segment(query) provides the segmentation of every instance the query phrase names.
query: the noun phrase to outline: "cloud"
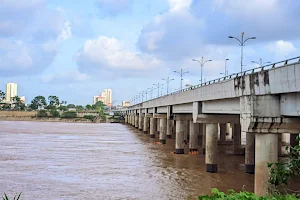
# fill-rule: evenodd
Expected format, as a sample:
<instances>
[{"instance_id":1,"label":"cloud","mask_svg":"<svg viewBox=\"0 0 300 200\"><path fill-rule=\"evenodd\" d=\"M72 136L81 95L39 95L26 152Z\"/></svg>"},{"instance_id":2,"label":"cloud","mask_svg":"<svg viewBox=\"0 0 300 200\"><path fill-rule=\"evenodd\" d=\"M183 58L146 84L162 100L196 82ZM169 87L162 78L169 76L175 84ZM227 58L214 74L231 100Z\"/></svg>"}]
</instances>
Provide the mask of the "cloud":
<instances>
[{"instance_id":1,"label":"cloud","mask_svg":"<svg viewBox=\"0 0 300 200\"><path fill-rule=\"evenodd\" d=\"M200 54L205 55L205 53L210 51L211 46L224 49L229 45L237 45L236 41L228 39L229 35L240 37L241 32L245 31L245 37L257 36L257 40L247 42L253 45L259 42L268 42L280 40L290 40L299 39L300 26L296 25L300 19L300 14L298 11L300 8L300 2L291 0L284 1L274 0L254 0L246 4L242 1L230 0L213 0L215 1L205 0L201 1L191 0L187 1L183 0L169 0L169 10L156 16L152 21L143 28L139 37L137 44L141 51L154 55L164 60L177 60L189 58Z\"/></svg>"},{"instance_id":2,"label":"cloud","mask_svg":"<svg viewBox=\"0 0 300 200\"><path fill-rule=\"evenodd\" d=\"M131 4L132 4L132 0L96 0L96 4L100 12L100 15L103 16L115 16L122 13L126 12L126 11L130 10Z\"/></svg>"},{"instance_id":3,"label":"cloud","mask_svg":"<svg viewBox=\"0 0 300 200\"><path fill-rule=\"evenodd\" d=\"M160 65L160 61L153 57L146 54L141 54L137 52L132 51L126 48L123 43L115 38L112 38L104 36L100 36L96 39L87 40L84 44L83 48L75 55L75 59L79 67L79 71L85 73L93 75L105 74L105 78L108 78L109 76L116 77L121 77L140 74L155 68Z\"/></svg>"},{"instance_id":4,"label":"cloud","mask_svg":"<svg viewBox=\"0 0 300 200\"><path fill-rule=\"evenodd\" d=\"M299 55L299 50L295 47L293 43L281 40L278 40L278 41L271 43L269 43L266 47L267 51L268 51L273 54L275 54L275 56L280 58L282 59L290 57L291 53L293 55Z\"/></svg>"},{"instance_id":5,"label":"cloud","mask_svg":"<svg viewBox=\"0 0 300 200\"><path fill-rule=\"evenodd\" d=\"M72 70L70 71L61 72L50 74L48 74L41 76L40 80L44 83L50 83L63 84L73 82L78 82L85 81L89 79L89 76L83 73L81 73L76 70Z\"/></svg>"},{"instance_id":6,"label":"cloud","mask_svg":"<svg viewBox=\"0 0 300 200\"><path fill-rule=\"evenodd\" d=\"M30 75L35 75L41 73L44 69L48 67L57 54L58 48L61 43L72 36L71 28L69 22L65 20L63 10L58 8L56 9L50 9L44 0L23 1L11 0L2 0L0 6L0 75L3 76Z\"/></svg>"}]
</instances>

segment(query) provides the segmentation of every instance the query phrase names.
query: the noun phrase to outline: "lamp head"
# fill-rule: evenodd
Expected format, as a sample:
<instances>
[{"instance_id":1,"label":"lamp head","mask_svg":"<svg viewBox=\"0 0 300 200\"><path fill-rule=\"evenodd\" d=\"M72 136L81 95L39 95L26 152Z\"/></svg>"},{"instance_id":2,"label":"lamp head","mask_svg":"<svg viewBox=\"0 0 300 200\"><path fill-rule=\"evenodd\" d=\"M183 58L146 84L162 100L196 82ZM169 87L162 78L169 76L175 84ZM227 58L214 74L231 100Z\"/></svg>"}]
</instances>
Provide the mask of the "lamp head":
<instances>
[{"instance_id":1,"label":"lamp head","mask_svg":"<svg viewBox=\"0 0 300 200\"><path fill-rule=\"evenodd\" d=\"M226 59L227 62L229 59Z\"/></svg>"},{"instance_id":2,"label":"lamp head","mask_svg":"<svg viewBox=\"0 0 300 200\"><path fill-rule=\"evenodd\" d=\"M249 39L256 39L256 37L252 37Z\"/></svg>"},{"instance_id":3,"label":"lamp head","mask_svg":"<svg viewBox=\"0 0 300 200\"><path fill-rule=\"evenodd\" d=\"M232 36L228 36L228 38L234 38Z\"/></svg>"}]
</instances>

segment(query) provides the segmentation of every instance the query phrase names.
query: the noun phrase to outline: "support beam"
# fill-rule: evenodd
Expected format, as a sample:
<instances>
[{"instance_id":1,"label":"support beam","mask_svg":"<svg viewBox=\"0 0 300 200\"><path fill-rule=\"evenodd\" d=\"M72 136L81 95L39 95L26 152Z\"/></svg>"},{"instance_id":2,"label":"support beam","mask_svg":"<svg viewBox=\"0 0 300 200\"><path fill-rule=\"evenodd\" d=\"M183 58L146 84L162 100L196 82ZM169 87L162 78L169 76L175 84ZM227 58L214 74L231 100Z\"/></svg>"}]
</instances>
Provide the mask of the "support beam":
<instances>
[{"instance_id":1,"label":"support beam","mask_svg":"<svg viewBox=\"0 0 300 200\"><path fill-rule=\"evenodd\" d=\"M144 117L144 121L143 130L146 135L149 131L149 117L144 116L146 117Z\"/></svg>"},{"instance_id":2,"label":"support beam","mask_svg":"<svg viewBox=\"0 0 300 200\"><path fill-rule=\"evenodd\" d=\"M255 181L254 190L256 195L261 196L263 196L267 195L269 174L268 163L274 163L278 162L278 134L266 133L262 134L256 133L255 138Z\"/></svg>"},{"instance_id":3,"label":"support beam","mask_svg":"<svg viewBox=\"0 0 300 200\"><path fill-rule=\"evenodd\" d=\"M159 139L162 144L166 144L167 128L167 120L166 118L162 118L158 120L160 120L160 130Z\"/></svg>"},{"instance_id":4,"label":"support beam","mask_svg":"<svg viewBox=\"0 0 300 200\"><path fill-rule=\"evenodd\" d=\"M189 142L189 151L192 152L198 152L198 141L199 129L199 125L201 124L197 123L193 123L193 121L189 121L190 125L189 124L190 130L189 135L190 133Z\"/></svg>"},{"instance_id":5,"label":"support beam","mask_svg":"<svg viewBox=\"0 0 300 200\"><path fill-rule=\"evenodd\" d=\"M150 121L150 138L155 138L156 129L157 125L157 119L156 118L152 118L151 116Z\"/></svg>"},{"instance_id":6,"label":"support beam","mask_svg":"<svg viewBox=\"0 0 300 200\"><path fill-rule=\"evenodd\" d=\"M168 118L167 123L167 138L172 138L172 131L173 125L172 127L173 123L173 120L169 120Z\"/></svg>"},{"instance_id":7,"label":"support beam","mask_svg":"<svg viewBox=\"0 0 300 200\"><path fill-rule=\"evenodd\" d=\"M245 172L250 174L254 174L255 170L255 133L251 133L247 132L246 135L246 139L245 156Z\"/></svg>"},{"instance_id":8,"label":"support beam","mask_svg":"<svg viewBox=\"0 0 300 200\"><path fill-rule=\"evenodd\" d=\"M139 117L139 127L138 125L139 130L143 131L144 118L143 114L140 114Z\"/></svg>"},{"instance_id":9,"label":"support beam","mask_svg":"<svg viewBox=\"0 0 300 200\"><path fill-rule=\"evenodd\" d=\"M233 151L234 155L242 155L243 153L241 151L241 125L239 124L233 124Z\"/></svg>"},{"instance_id":10,"label":"support beam","mask_svg":"<svg viewBox=\"0 0 300 200\"><path fill-rule=\"evenodd\" d=\"M183 127L184 129L184 143L187 144L188 142L189 128L189 122L190 121L186 120L185 119Z\"/></svg>"},{"instance_id":11,"label":"support beam","mask_svg":"<svg viewBox=\"0 0 300 200\"><path fill-rule=\"evenodd\" d=\"M160 128L160 122L159 118L157 118L156 125L157 125L156 128L156 133L159 134Z\"/></svg>"},{"instance_id":12,"label":"support beam","mask_svg":"<svg viewBox=\"0 0 300 200\"><path fill-rule=\"evenodd\" d=\"M219 125L220 129L220 140L221 142L225 142L226 140L226 131L227 127L225 126L228 124L224 123L220 123Z\"/></svg>"},{"instance_id":13,"label":"support beam","mask_svg":"<svg viewBox=\"0 0 300 200\"><path fill-rule=\"evenodd\" d=\"M206 124L202 124L202 134L203 132L202 139L202 153L205 154L206 150Z\"/></svg>"},{"instance_id":14,"label":"support beam","mask_svg":"<svg viewBox=\"0 0 300 200\"><path fill-rule=\"evenodd\" d=\"M206 153L205 158L206 168L206 172L215 173L218 171L217 160L218 162L218 124L206 124Z\"/></svg>"},{"instance_id":15,"label":"support beam","mask_svg":"<svg viewBox=\"0 0 300 200\"><path fill-rule=\"evenodd\" d=\"M176 136L175 149L175 153L178 154L184 154L184 121L180 120L176 120Z\"/></svg>"}]
</instances>

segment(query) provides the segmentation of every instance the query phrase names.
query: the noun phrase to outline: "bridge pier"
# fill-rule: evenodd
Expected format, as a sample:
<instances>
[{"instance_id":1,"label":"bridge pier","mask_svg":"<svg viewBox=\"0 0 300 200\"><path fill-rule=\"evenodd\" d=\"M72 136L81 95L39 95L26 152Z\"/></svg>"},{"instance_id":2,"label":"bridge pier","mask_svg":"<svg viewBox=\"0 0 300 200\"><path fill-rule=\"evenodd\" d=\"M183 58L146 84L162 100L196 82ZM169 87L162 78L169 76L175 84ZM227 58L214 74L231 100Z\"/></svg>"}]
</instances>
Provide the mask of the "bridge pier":
<instances>
[{"instance_id":1,"label":"bridge pier","mask_svg":"<svg viewBox=\"0 0 300 200\"><path fill-rule=\"evenodd\" d=\"M149 131L149 115L148 117L146 113L144 119L144 121L143 130L146 135Z\"/></svg>"},{"instance_id":2,"label":"bridge pier","mask_svg":"<svg viewBox=\"0 0 300 200\"><path fill-rule=\"evenodd\" d=\"M203 123L202 126L202 153L205 154L206 150L206 124Z\"/></svg>"},{"instance_id":3,"label":"bridge pier","mask_svg":"<svg viewBox=\"0 0 300 200\"><path fill-rule=\"evenodd\" d=\"M157 125L157 119L153 117L151 117L150 120L150 138L155 138L156 129Z\"/></svg>"},{"instance_id":4,"label":"bridge pier","mask_svg":"<svg viewBox=\"0 0 300 200\"><path fill-rule=\"evenodd\" d=\"M160 123L159 124L160 126L159 139L162 144L166 144L167 130L167 119L165 118L161 118L159 119Z\"/></svg>"},{"instance_id":5,"label":"bridge pier","mask_svg":"<svg viewBox=\"0 0 300 200\"><path fill-rule=\"evenodd\" d=\"M206 139L206 153L205 158L206 168L206 172L212 173L216 173L218 170L217 161L218 163L218 124L206 124L206 132L207 130Z\"/></svg>"},{"instance_id":6,"label":"bridge pier","mask_svg":"<svg viewBox=\"0 0 300 200\"><path fill-rule=\"evenodd\" d=\"M175 149L175 153L178 154L184 154L184 121L182 120L176 120L176 136Z\"/></svg>"},{"instance_id":7,"label":"bridge pier","mask_svg":"<svg viewBox=\"0 0 300 200\"><path fill-rule=\"evenodd\" d=\"M299 134L290 134L290 144L292 147L296 147L295 146L300 144L298 143L300 142L296 141L296 139L298 135Z\"/></svg>"},{"instance_id":8,"label":"bridge pier","mask_svg":"<svg viewBox=\"0 0 300 200\"><path fill-rule=\"evenodd\" d=\"M242 152L241 145L241 125L239 124L233 124L232 131L233 129L233 151L234 155L243 155L244 153Z\"/></svg>"},{"instance_id":9,"label":"bridge pier","mask_svg":"<svg viewBox=\"0 0 300 200\"><path fill-rule=\"evenodd\" d=\"M269 174L268 163L276 163L278 160L278 134L266 133L256 133L255 138L255 179L254 190L256 195L261 196L263 196L267 195Z\"/></svg>"},{"instance_id":10,"label":"bridge pier","mask_svg":"<svg viewBox=\"0 0 300 200\"><path fill-rule=\"evenodd\" d=\"M219 128L220 132L220 142L225 142L226 140L226 136L227 124L225 123L220 123L219 126L220 130Z\"/></svg>"},{"instance_id":11,"label":"bridge pier","mask_svg":"<svg viewBox=\"0 0 300 200\"><path fill-rule=\"evenodd\" d=\"M172 132L173 124L173 120L169 120L168 118L167 123L167 138L172 138Z\"/></svg>"},{"instance_id":12,"label":"bridge pier","mask_svg":"<svg viewBox=\"0 0 300 200\"><path fill-rule=\"evenodd\" d=\"M139 116L137 115L135 115L135 128L138 128L139 126Z\"/></svg>"},{"instance_id":13,"label":"bridge pier","mask_svg":"<svg viewBox=\"0 0 300 200\"><path fill-rule=\"evenodd\" d=\"M159 134L160 128L160 120L158 118L156 124L157 122L156 126L157 124L156 129L156 133Z\"/></svg>"},{"instance_id":14,"label":"bridge pier","mask_svg":"<svg viewBox=\"0 0 300 200\"><path fill-rule=\"evenodd\" d=\"M183 125L184 131L184 143L187 144L188 142L189 128L189 121L188 120L184 120L184 127Z\"/></svg>"},{"instance_id":15,"label":"bridge pier","mask_svg":"<svg viewBox=\"0 0 300 200\"><path fill-rule=\"evenodd\" d=\"M246 132L246 139L245 156L245 172L250 174L254 174L255 170L255 133Z\"/></svg>"},{"instance_id":16,"label":"bridge pier","mask_svg":"<svg viewBox=\"0 0 300 200\"><path fill-rule=\"evenodd\" d=\"M143 114L140 113L139 115L139 119L138 128L139 130L143 131L144 118Z\"/></svg>"},{"instance_id":17,"label":"bridge pier","mask_svg":"<svg viewBox=\"0 0 300 200\"><path fill-rule=\"evenodd\" d=\"M193 123L193 121L189 121L190 132L188 133L190 134L189 137L189 151L192 152L198 152L198 141L199 129L199 125L201 124L197 123Z\"/></svg>"}]
</instances>

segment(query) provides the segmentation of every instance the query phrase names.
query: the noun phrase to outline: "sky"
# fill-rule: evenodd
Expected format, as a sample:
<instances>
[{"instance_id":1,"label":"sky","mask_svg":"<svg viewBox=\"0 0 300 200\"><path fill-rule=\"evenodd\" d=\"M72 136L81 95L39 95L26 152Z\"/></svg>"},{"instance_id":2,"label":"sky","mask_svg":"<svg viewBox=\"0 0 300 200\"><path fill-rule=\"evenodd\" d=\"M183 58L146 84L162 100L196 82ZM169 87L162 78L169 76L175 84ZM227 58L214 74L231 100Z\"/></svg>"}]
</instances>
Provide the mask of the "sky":
<instances>
[{"instance_id":1,"label":"sky","mask_svg":"<svg viewBox=\"0 0 300 200\"><path fill-rule=\"evenodd\" d=\"M293 57L300 56L300 0L253 0L245 2L244 0L87 0L83 1L65 0L0 0L0 90L5 90L5 84L9 82L18 83L18 96L26 96L26 103L30 103L35 96L41 95L46 96L55 95L69 103L85 105L92 103L93 96L98 95L106 88L112 88L114 104L121 104L121 101L127 101L156 84L162 84L160 93L166 94L166 78L175 79L169 83L169 91L173 92L180 88L180 76L173 72L182 70L190 72L183 75L184 84L196 85L200 83L201 72L199 63L191 61L195 59L213 60L204 64L203 71L203 79L207 81L221 77L225 66L225 59L229 59L227 63L228 73L232 74L240 71L240 46L236 40L227 38L229 35L240 38L243 31L246 38L256 36L257 40L248 40L244 48L244 69L250 69L259 66L250 61L276 62ZM153 90L152 96L157 97L157 90ZM148 91L147 98L152 95Z\"/></svg>"}]
</instances>

